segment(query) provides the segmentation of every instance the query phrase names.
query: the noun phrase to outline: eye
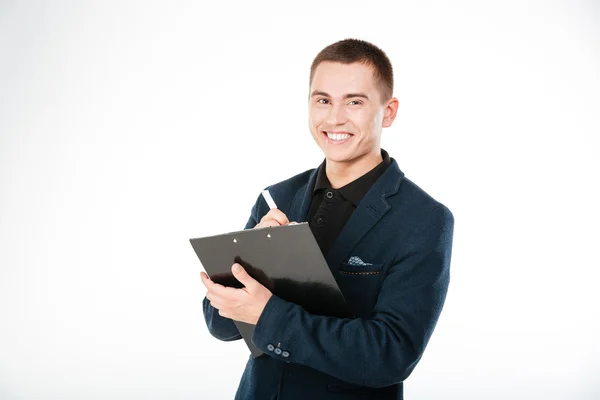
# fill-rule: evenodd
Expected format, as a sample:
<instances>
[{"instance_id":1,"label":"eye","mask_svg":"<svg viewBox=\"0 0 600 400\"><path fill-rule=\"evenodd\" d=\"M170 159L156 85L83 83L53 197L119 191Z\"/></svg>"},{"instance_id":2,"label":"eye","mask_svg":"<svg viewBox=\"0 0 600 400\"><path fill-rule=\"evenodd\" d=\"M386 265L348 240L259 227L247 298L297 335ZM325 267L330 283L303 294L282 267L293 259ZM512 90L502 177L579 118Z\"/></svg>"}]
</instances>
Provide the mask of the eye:
<instances>
[{"instance_id":1,"label":"eye","mask_svg":"<svg viewBox=\"0 0 600 400\"><path fill-rule=\"evenodd\" d=\"M324 98L321 98L317 100L317 103L324 104L328 104L328 100Z\"/></svg>"},{"instance_id":2,"label":"eye","mask_svg":"<svg viewBox=\"0 0 600 400\"><path fill-rule=\"evenodd\" d=\"M354 105L358 105L362 104L362 102L357 100L351 100L348 104Z\"/></svg>"}]
</instances>

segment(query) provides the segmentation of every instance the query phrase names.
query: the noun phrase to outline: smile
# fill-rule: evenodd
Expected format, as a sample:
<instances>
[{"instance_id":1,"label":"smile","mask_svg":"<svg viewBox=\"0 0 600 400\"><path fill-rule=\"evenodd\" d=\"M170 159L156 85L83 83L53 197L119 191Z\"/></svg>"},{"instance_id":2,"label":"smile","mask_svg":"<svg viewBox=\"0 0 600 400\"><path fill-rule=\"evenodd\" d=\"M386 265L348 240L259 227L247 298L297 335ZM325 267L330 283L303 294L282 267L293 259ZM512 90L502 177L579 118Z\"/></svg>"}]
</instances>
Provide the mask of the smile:
<instances>
[{"instance_id":1,"label":"smile","mask_svg":"<svg viewBox=\"0 0 600 400\"><path fill-rule=\"evenodd\" d=\"M353 135L346 133L335 133L323 132L328 139L328 141L335 144L339 144L347 142Z\"/></svg>"}]
</instances>

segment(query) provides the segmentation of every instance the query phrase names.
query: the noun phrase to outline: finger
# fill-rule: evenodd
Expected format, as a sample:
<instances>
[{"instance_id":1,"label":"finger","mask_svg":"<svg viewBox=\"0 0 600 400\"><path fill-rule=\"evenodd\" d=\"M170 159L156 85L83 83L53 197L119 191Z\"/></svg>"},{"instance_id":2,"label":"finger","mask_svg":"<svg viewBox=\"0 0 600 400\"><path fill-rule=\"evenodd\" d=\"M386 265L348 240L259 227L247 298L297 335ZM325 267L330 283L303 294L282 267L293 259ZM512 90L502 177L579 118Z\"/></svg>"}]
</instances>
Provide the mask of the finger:
<instances>
[{"instance_id":1,"label":"finger","mask_svg":"<svg viewBox=\"0 0 600 400\"><path fill-rule=\"evenodd\" d=\"M255 288L258 283L255 279L251 277L243 267L240 264L236 263L232 266L232 272L235 278L244 285L247 289L251 291Z\"/></svg>"},{"instance_id":2,"label":"finger","mask_svg":"<svg viewBox=\"0 0 600 400\"><path fill-rule=\"evenodd\" d=\"M220 309L218 309L218 314L223 317L225 318L229 318L229 314L226 312Z\"/></svg>"},{"instance_id":3,"label":"finger","mask_svg":"<svg viewBox=\"0 0 600 400\"><path fill-rule=\"evenodd\" d=\"M207 289L210 290L216 285L218 285L218 284L211 280L209 276L204 272L201 272L200 274L202 282Z\"/></svg>"},{"instance_id":4,"label":"finger","mask_svg":"<svg viewBox=\"0 0 600 400\"><path fill-rule=\"evenodd\" d=\"M200 272L201 281L208 289L208 282L211 280L205 272Z\"/></svg>"},{"instance_id":5,"label":"finger","mask_svg":"<svg viewBox=\"0 0 600 400\"><path fill-rule=\"evenodd\" d=\"M227 289L232 289L234 288L229 288L222 285L213 281L207 276L207 278L202 277L202 281L203 283L206 287L208 291L213 292L214 295L220 296L227 295L228 291Z\"/></svg>"},{"instance_id":6,"label":"finger","mask_svg":"<svg viewBox=\"0 0 600 400\"><path fill-rule=\"evenodd\" d=\"M231 287L224 286L220 284L210 281L208 291L213 299L216 301L228 301L237 300L240 295L246 294L244 290Z\"/></svg>"},{"instance_id":7,"label":"finger","mask_svg":"<svg viewBox=\"0 0 600 400\"><path fill-rule=\"evenodd\" d=\"M257 225L258 226L279 226L280 224L277 220L268 215L265 215L260 221Z\"/></svg>"},{"instance_id":8,"label":"finger","mask_svg":"<svg viewBox=\"0 0 600 400\"><path fill-rule=\"evenodd\" d=\"M227 304L229 302L225 299L221 298L221 297L210 292L207 292L206 298L209 300L211 306L215 308L220 309L221 308L223 304Z\"/></svg>"},{"instance_id":9,"label":"finger","mask_svg":"<svg viewBox=\"0 0 600 400\"><path fill-rule=\"evenodd\" d=\"M289 223L289 219L288 218L281 210L277 209L271 209L266 215L270 215L272 219L274 219L282 225L285 225Z\"/></svg>"},{"instance_id":10,"label":"finger","mask_svg":"<svg viewBox=\"0 0 600 400\"><path fill-rule=\"evenodd\" d=\"M289 223L289 219L288 218L281 210L277 209L271 209L263 218L268 219L273 219L277 221L280 225L285 225Z\"/></svg>"},{"instance_id":11,"label":"finger","mask_svg":"<svg viewBox=\"0 0 600 400\"><path fill-rule=\"evenodd\" d=\"M267 219L263 221L255 226L254 228L262 228L276 226L280 226L279 222L273 219Z\"/></svg>"}]
</instances>

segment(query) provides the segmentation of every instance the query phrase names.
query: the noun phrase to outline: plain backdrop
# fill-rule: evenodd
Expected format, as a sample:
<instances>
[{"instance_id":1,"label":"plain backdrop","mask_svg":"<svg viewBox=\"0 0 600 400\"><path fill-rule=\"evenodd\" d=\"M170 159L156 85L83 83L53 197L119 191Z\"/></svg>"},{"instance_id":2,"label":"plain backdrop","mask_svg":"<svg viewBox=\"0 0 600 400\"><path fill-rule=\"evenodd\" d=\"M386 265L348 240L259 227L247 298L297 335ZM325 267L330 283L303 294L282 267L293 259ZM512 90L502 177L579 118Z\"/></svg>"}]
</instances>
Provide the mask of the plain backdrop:
<instances>
[{"instance_id":1,"label":"plain backdrop","mask_svg":"<svg viewBox=\"0 0 600 400\"><path fill-rule=\"evenodd\" d=\"M350 37L371 41L385 50L394 64L399 113L393 125L383 131L382 144L410 179L454 212L455 225L450 287L446 304L423 359L405 383L406 399L600 399L599 251L600 5L595 1L416 1L222 2L182 1L0 1L0 399L232 399L249 354L244 342L223 343L208 334L200 305L205 292L198 276L202 268L187 239L242 229L262 188L319 165L324 156L309 134L307 107L309 67L314 56L327 44Z\"/></svg>"}]
</instances>

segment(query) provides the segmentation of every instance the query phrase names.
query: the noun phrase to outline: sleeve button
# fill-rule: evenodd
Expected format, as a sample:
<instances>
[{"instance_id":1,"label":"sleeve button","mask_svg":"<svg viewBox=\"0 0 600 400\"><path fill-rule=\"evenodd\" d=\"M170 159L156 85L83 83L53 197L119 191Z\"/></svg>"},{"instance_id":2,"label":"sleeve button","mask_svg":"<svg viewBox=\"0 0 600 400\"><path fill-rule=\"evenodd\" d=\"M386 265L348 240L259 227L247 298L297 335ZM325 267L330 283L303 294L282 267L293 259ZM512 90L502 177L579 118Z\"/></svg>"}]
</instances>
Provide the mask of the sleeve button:
<instances>
[{"instance_id":1,"label":"sleeve button","mask_svg":"<svg viewBox=\"0 0 600 400\"><path fill-rule=\"evenodd\" d=\"M269 351L273 351L274 350L274 346L271 344L269 344L268 343L267 348Z\"/></svg>"},{"instance_id":2,"label":"sleeve button","mask_svg":"<svg viewBox=\"0 0 600 400\"><path fill-rule=\"evenodd\" d=\"M282 352L282 356L288 358L290 354L288 353L290 352L284 351Z\"/></svg>"},{"instance_id":3,"label":"sleeve button","mask_svg":"<svg viewBox=\"0 0 600 400\"><path fill-rule=\"evenodd\" d=\"M274 350L275 354L280 355L282 352L283 351L279 348L277 348Z\"/></svg>"}]
</instances>

